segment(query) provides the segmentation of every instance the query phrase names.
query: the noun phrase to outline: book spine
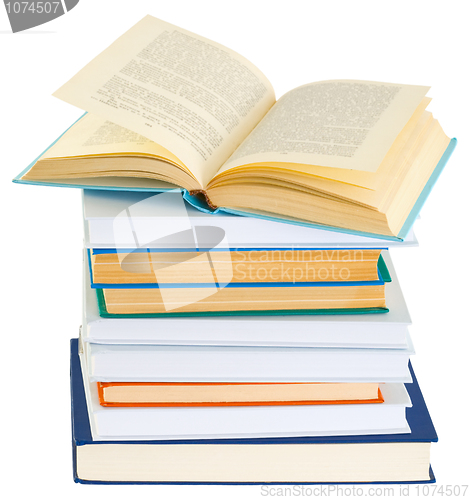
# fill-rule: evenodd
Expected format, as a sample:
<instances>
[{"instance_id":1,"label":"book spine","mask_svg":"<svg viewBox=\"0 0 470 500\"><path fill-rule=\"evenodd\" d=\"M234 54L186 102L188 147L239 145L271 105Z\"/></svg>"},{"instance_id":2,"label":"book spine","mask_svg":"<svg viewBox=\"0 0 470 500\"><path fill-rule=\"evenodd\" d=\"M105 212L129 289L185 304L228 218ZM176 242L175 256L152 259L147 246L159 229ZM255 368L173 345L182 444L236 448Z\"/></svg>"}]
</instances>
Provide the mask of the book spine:
<instances>
[{"instance_id":1,"label":"book spine","mask_svg":"<svg viewBox=\"0 0 470 500\"><path fill-rule=\"evenodd\" d=\"M212 210L216 210L218 207L212 203L205 190L193 190L188 192L190 196L196 196L194 197L200 198L202 197L204 201Z\"/></svg>"}]
</instances>

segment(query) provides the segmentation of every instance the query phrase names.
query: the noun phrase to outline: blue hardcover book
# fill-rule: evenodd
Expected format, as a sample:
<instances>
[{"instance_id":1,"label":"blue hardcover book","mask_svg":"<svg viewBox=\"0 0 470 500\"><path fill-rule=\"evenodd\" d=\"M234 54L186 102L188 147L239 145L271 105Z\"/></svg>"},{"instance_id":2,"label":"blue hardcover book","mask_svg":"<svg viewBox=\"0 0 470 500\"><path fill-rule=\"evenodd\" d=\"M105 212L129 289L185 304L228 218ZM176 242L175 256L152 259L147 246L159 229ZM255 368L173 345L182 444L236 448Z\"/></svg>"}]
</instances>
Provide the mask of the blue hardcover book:
<instances>
[{"instance_id":1,"label":"blue hardcover book","mask_svg":"<svg viewBox=\"0 0 470 500\"><path fill-rule=\"evenodd\" d=\"M260 288L265 287L327 287L350 286L380 286L392 281L384 260L382 256L379 256L377 267L377 279L360 281L346 280L341 278L338 273L335 280L329 275L330 279L311 281L300 281L295 279L282 281L273 279L269 279L255 281L237 282L233 281L225 282L221 280L217 282L218 286L245 288L256 287ZM96 283L93 276L92 254L95 252L87 248L88 263L91 287L104 289L109 288L122 288L126 289L137 288L205 288L214 286L214 281L210 282L205 282L197 281L197 278L189 282L159 282L157 277L154 282L130 283ZM188 257L186 255L178 260L177 256L172 263L168 263L168 267L180 264L184 264ZM135 251L131 250L128 252L122 252L122 255L129 255ZM133 269L131 264L129 272L138 272L139 269ZM122 261L120 265L123 270L127 270L125 265ZM173 255L180 253L185 254L185 251L180 252L174 251ZM229 267L231 272L232 263L228 261ZM96 253L103 254L103 250L98 250ZM112 248L109 253L116 253ZM192 276L187 276L187 279L192 279ZM293 277L292 273L286 275ZM201 254L197 251L196 256ZM152 270L148 269L150 275ZM153 250L147 249L150 253Z\"/></svg>"},{"instance_id":2,"label":"blue hardcover book","mask_svg":"<svg viewBox=\"0 0 470 500\"><path fill-rule=\"evenodd\" d=\"M437 441L437 436L414 374L411 368L413 382L406 385L413 406L407 409L407 419L412 433L368 436L314 437L243 439L194 440L162 441L94 441L91 431L80 363L78 339L71 339L71 386L73 465L75 481L86 484L257 484L412 483L436 482L430 466L430 443Z\"/></svg>"}]
</instances>

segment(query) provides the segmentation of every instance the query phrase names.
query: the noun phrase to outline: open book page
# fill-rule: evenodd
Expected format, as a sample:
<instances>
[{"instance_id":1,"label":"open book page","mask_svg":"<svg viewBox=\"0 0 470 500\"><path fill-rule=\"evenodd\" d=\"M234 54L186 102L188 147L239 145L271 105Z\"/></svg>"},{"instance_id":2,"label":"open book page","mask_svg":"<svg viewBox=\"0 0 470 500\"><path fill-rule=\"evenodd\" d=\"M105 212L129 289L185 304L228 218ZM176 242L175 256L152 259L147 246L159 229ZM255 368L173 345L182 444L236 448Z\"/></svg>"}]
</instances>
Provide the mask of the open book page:
<instances>
[{"instance_id":1,"label":"open book page","mask_svg":"<svg viewBox=\"0 0 470 500\"><path fill-rule=\"evenodd\" d=\"M428 87L360 81L339 80L314 83L296 88L283 96L217 174L238 166L259 163L282 162L283 168L297 170L309 173L309 165L369 172L375 172L391 147L395 139L408 122L428 91ZM316 174L313 167L310 173ZM295 164L304 164L297 168Z\"/></svg>"},{"instance_id":2,"label":"open book page","mask_svg":"<svg viewBox=\"0 0 470 500\"><path fill-rule=\"evenodd\" d=\"M185 168L175 155L161 146L141 135L111 122L97 115L87 113L62 136L60 140L53 145L42 155L41 159L95 156L106 155L120 155L127 154L148 155L166 159Z\"/></svg>"},{"instance_id":3,"label":"open book page","mask_svg":"<svg viewBox=\"0 0 470 500\"><path fill-rule=\"evenodd\" d=\"M254 65L233 51L204 38L147 15L92 61L53 95L61 99L142 135L168 149L186 165L203 187L275 102L274 92L268 80Z\"/></svg>"},{"instance_id":4,"label":"open book page","mask_svg":"<svg viewBox=\"0 0 470 500\"><path fill-rule=\"evenodd\" d=\"M261 167L272 174L275 167L276 177L282 176L283 180L288 176L297 176L303 185L309 185L309 182L317 184L318 178L322 178L334 181L338 181L331 184L334 193L335 190L334 186L341 188L340 184L349 184L369 189L377 189L383 176L389 171L394 168L402 155L403 149L409 140L411 140L416 133L416 128L422 118L426 113L426 107L431 102L431 98L425 97L415 111L411 118L399 134L378 168L375 172L371 172L359 170L345 169L314 166L314 173L311 165L295 164L295 170L286 168L286 164L272 162L261 164L251 164L245 168L245 171L254 172ZM313 175L305 176L304 173Z\"/></svg>"},{"instance_id":5,"label":"open book page","mask_svg":"<svg viewBox=\"0 0 470 500\"><path fill-rule=\"evenodd\" d=\"M357 170L333 168L300 164L291 165L279 162L254 163L226 171L225 176L236 173L238 177L242 173L245 179L251 176L264 177L268 176L299 184L316 189L323 183L331 194L341 195L351 185L373 190L377 189L392 170L396 170L397 164L402 162L403 156L419 137L423 128L423 117L425 123L431 115L425 109L432 99L425 97L417 108L408 122L398 135L376 172ZM224 173L216 179L224 178Z\"/></svg>"}]
</instances>

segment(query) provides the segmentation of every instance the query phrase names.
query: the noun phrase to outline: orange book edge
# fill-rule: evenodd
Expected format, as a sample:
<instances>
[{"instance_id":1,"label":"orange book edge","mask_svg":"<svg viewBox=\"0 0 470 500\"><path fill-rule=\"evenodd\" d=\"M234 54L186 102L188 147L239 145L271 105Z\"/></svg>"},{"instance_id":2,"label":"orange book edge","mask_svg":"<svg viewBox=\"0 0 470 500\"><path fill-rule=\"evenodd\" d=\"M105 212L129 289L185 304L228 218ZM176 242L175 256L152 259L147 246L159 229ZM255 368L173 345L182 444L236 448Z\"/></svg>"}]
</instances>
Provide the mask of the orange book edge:
<instances>
[{"instance_id":1,"label":"orange book edge","mask_svg":"<svg viewBox=\"0 0 470 500\"><path fill-rule=\"evenodd\" d=\"M214 403L208 402L190 402L186 403L182 402L175 403L165 402L143 402L139 403L111 402L104 401L104 388L114 386L131 386L154 385L181 385L185 386L194 385L255 385L258 383L214 383L210 384L204 383L157 383L149 382L145 383L121 382L112 383L108 382L97 382L99 401L101 406L110 407L217 407L240 406L276 406L309 405L366 404L375 404L384 402L383 396L379 387L378 392L378 397L373 399L357 400L332 400L328 401L314 400L282 401L267 401L259 402L255 401L239 402L218 402ZM263 383L263 385L280 385L277 383Z\"/></svg>"}]
</instances>

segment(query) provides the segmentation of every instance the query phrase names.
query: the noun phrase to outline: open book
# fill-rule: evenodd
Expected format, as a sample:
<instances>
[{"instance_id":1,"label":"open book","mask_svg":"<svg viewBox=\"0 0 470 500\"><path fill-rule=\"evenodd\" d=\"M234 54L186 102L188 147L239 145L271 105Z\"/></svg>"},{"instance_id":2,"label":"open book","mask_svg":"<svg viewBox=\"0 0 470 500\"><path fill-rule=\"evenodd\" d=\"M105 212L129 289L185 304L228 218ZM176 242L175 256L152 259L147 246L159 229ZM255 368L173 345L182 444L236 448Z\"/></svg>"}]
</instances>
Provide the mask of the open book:
<instances>
[{"instance_id":1,"label":"open book","mask_svg":"<svg viewBox=\"0 0 470 500\"><path fill-rule=\"evenodd\" d=\"M216 43L147 15L59 89L54 95L88 112L59 138L41 157L17 177L15 181L116 189L137 189L160 191L179 187L186 191L186 199L199 208L313 224L386 237L404 237L454 146L430 113L426 111L428 87L348 80L325 81L297 87L276 101L272 86L259 69L238 54Z\"/></svg>"}]
</instances>

